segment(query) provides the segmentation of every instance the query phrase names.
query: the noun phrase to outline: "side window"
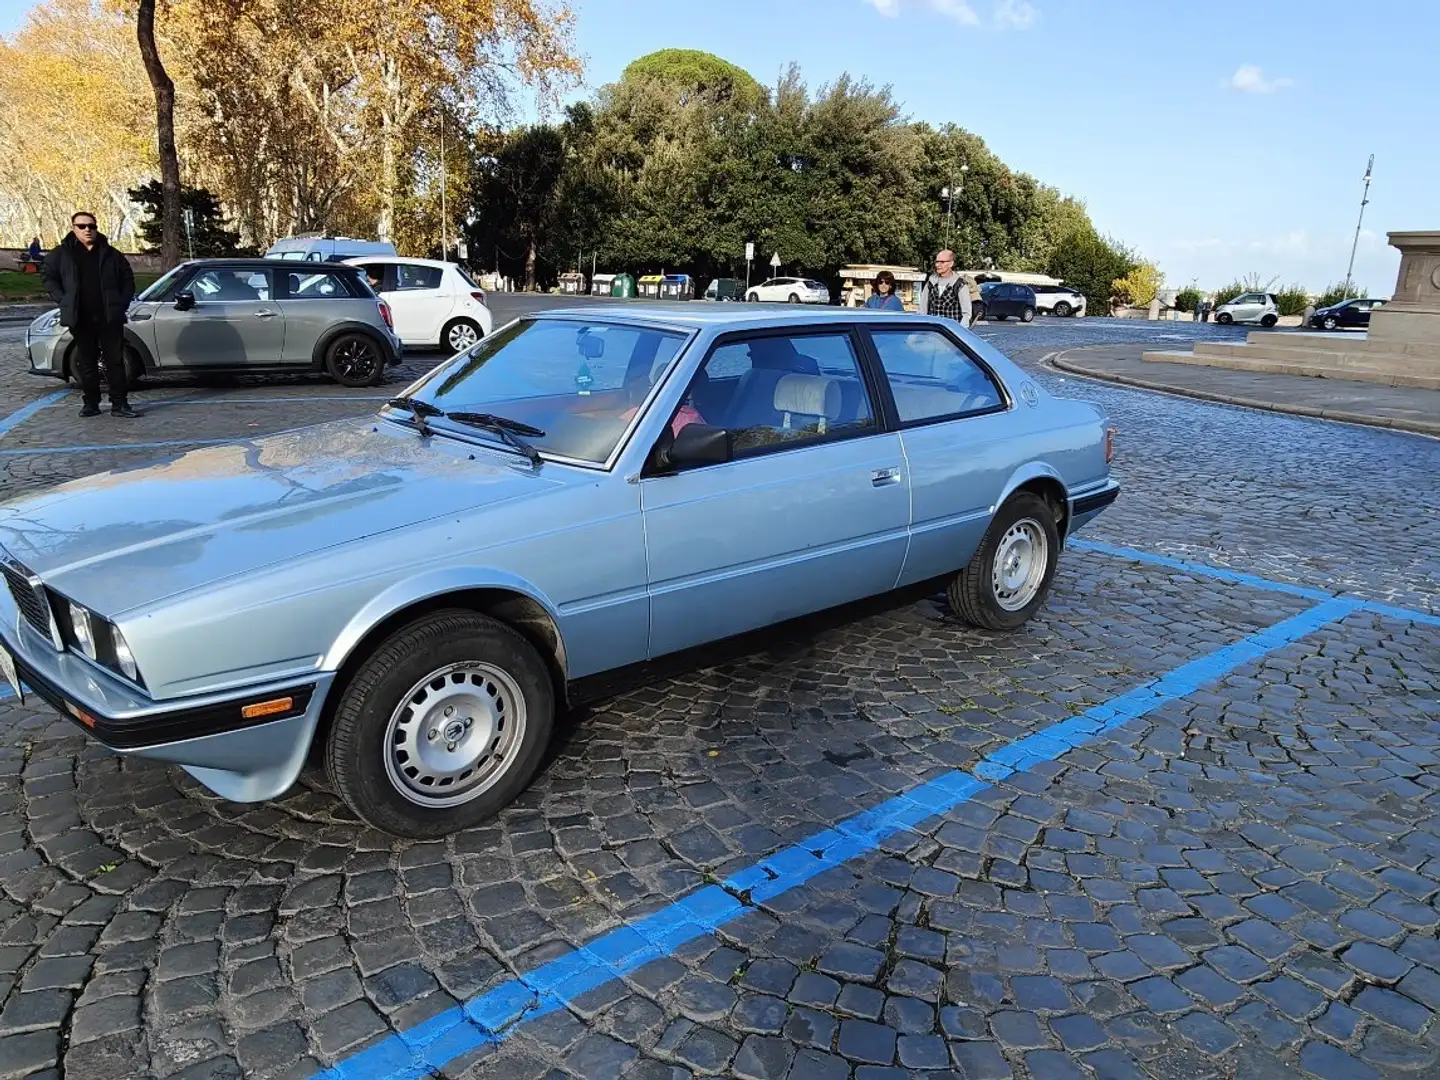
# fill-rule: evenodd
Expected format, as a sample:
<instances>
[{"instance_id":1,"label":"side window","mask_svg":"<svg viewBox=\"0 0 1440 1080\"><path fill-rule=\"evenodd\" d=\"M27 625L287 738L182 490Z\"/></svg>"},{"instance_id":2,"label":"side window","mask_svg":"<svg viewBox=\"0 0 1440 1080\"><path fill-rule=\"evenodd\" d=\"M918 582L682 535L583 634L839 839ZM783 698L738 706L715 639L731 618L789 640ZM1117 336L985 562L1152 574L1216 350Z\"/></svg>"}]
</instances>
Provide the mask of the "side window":
<instances>
[{"instance_id":1,"label":"side window","mask_svg":"<svg viewBox=\"0 0 1440 1080\"><path fill-rule=\"evenodd\" d=\"M360 268L374 291L378 293L384 288L386 265L378 263L362 264Z\"/></svg>"},{"instance_id":2,"label":"side window","mask_svg":"<svg viewBox=\"0 0 1440 1080\"><path fill-rule=\"evenodd\" d=\"M903 424L986 411L1003 405L1005 399L990 374L950 339L939 331L927 329L912 331L873 331L871 336L894 397L899 418Z\"/></svg>"},{"instance_id":3,"label":"side window","mask_svg":"<svg viewBox=\"0 0 1440 1080\"><path fill-rule=\"evenodd\" d=\"M692 382L674 423L697 422L725 428L731 433L737 458L775 448L874 429L876 419L849 333L832 334L761 337L716 347Z\"/></svg>"},{"instance_id":4,"label":"side window","mask_svg":"<svg viewBox=\"0 0 1440 1080\"><path fill-rule=\"evenodd\" d=\"M351 295L338 274L323 270L294 272L289 273L289 299L294 300L329 299L346 299Z\"/></svg>"},{"instance_id":5,"label":"side window","mask_svg":"<svg viewBox=\"0 0 1440 1080\"><path fill-rule=\"evenodd\" d=\"M196 275L186 288L193 293L197 301L224 302L244 302L267 301L273 297L269 272L241 268L205 270Z\"/></svg>"},{"instance_id":6,"label":"side window","mask_svg":"<svg viewBox=\"0 0 1440 1080\"><path fill-rule=\"evenodd\" d=\"M396 265L396 290L431 290L440 288L443 271L437 267L431 267L418 264L400 263Z\"/></svg>"}]
</instances>

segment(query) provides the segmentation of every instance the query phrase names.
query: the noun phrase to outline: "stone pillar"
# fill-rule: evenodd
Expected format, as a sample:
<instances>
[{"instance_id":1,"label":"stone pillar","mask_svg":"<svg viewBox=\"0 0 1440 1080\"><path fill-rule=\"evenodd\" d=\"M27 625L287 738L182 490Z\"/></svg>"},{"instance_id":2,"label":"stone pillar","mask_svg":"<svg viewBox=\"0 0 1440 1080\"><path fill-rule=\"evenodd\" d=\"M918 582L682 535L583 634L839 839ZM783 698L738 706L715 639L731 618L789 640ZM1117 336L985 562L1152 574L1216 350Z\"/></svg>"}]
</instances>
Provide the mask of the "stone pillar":
<instances>
[{"instance_id":1,"label":"stone pillar","mask_svg":"<svg viewBox=\"0 0 1440 1080\"><path fill-rule=\"evenodd\" d=\"M1410 231L1388 233L1388 242L1402 252L1396 290L1390 302L1372 313L1368 335L1370 342L1393 344L1399 352L1403 346L1428 346L1440 354L1440 231Z\"/></svg>"}]
</instances>

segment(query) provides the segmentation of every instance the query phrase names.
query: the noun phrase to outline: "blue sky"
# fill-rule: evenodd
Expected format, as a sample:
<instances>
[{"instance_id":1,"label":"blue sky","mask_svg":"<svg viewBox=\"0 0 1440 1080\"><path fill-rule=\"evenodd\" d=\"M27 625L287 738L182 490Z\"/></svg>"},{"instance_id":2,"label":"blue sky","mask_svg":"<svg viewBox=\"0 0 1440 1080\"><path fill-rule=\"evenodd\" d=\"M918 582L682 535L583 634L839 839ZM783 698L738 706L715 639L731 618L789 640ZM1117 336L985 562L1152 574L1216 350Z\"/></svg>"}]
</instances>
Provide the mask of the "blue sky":
<instances>
[{"instance_id":1,"label":"blue sky","mask_svg":"<svg viewBox=\"0 0 1440 1080\"><path fill-rule=\"evenodd\" d=\"M614 79L632 58L662 47L693 47L717 53L770 85L788 62L796 61L813 87L847 72L890 86L911 117L936 123L953 121L979 134L1006 163L1085 201L1096 224L1159 263L1170 284L1214 287L1251 272L1317 289L1344 277L1368 154L1376 154L1375 175L1356 261L1355 280L1379 296L1393 293L1398 256L1385 242L1386 230L1440 229L1440 145L1433 120L1435 58L1440 55L1440 6L1420 0L1255 0L1184 5L1078 0L572 0L589 89ZM0 33L18 26L30 0L0 0Z\"/></svg>"}]
</instances>

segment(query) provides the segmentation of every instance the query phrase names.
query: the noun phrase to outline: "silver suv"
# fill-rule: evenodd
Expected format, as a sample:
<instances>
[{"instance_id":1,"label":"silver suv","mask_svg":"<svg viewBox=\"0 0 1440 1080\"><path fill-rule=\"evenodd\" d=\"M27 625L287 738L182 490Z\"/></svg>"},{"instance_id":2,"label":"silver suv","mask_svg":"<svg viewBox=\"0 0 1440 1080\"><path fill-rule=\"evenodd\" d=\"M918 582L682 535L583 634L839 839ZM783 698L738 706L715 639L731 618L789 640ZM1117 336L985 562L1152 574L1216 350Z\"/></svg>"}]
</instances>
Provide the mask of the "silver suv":
<instances>
[{"instance_id":1,"label":"silver suv","mask_svg":"<svg viewBox=\"0 0 1440 1080\"><path fill-rule=\"evenodd\" d=\"M305 264L259 259L212 259L182 263L146 289L130 307L124 332L127 372L133 381L148 373L278 373L310 370L326 372L343 385L357 387L379 383L387 366L399 363L403 352L388 305L376 296L359 269L339 264ZM73 370L73 341L55 309L32 321L24 337L31 373L69 380Z\"/></svg>"}]
</instances>

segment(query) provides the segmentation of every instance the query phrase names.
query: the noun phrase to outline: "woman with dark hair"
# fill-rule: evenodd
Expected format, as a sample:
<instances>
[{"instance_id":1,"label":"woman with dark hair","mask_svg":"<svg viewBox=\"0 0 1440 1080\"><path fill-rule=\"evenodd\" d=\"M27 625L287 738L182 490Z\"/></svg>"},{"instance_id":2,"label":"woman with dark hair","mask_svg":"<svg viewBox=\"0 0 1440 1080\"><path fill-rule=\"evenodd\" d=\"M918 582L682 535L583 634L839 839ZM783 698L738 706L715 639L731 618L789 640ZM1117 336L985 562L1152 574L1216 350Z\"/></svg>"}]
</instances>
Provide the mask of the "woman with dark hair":
<instances>
[{"instance_id":1,"label":"woman with dark hair","mask_svg":"<svg viewBox=\"0 0 1440 1080\"><path fill-rule=\"evenodd\" d=\"M866 301L864 306L869 309L901 311L905 310L904 304L895 293L895 278L889 270L882 270L876 274L872 284L873 293Z\"/></svg>"}]
</instances>

